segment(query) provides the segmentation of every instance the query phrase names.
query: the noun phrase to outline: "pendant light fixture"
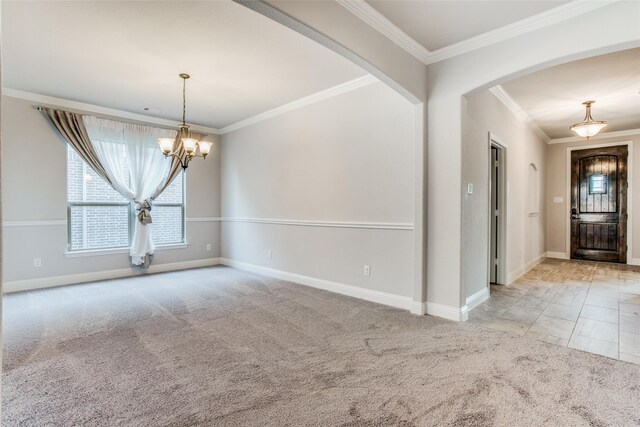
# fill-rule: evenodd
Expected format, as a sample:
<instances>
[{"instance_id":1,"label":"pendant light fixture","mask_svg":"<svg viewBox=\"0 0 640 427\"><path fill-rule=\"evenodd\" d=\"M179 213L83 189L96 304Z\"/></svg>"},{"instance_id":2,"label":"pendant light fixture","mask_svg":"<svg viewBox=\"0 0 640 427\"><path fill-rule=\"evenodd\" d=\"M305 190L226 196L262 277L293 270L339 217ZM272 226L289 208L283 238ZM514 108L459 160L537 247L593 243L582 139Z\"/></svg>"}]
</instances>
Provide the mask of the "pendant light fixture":
<instances>
[{"instance_id":1,"label":"pendant light fixture","mask_svg":"<svg viewBox=\"0 0 640 427\"><path fill-rule=\"evenodd\" d=\"M591 105L596 101L587 101L582 103L586 108L586 114L584 120L580 123L574 124L570 126L570 130L582 137L584 137L588 140L593 136L597 134L607 125L607 121L597 121L592 118L591 113Z\"/></svg>"},{"instance_id":2,"label":"pendant light fixture","mask_svg":"<svg viewBox=\"0 0 640 427\"><path fill-rule=\"evenodd\" d=\"M186 80L190 78L190 74L182 73L178 75L183 79L183 100L182 123L179 127L177 138L159 138L158 143L163 154L167 157L176 157L180 162L183 169L186 169L191 159L195 157L199 157L206 158L210 151L213 142L204 141L200 141L192 136L189 131L189 125L185 123L186 109Z\"/></svg>"}]
</instances>

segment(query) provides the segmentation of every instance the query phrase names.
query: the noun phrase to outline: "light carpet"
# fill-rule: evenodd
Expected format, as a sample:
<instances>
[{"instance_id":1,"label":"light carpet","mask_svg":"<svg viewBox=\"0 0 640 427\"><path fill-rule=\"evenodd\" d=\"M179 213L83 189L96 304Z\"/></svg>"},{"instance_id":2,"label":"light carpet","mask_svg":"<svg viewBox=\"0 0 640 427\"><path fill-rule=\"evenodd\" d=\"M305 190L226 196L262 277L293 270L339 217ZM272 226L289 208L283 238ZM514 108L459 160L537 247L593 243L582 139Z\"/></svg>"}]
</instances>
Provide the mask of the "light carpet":
<instances>
[{"instance_id":1,"label":"light carpet","mask_svg":"<svg viewBox=\"0 0 640 427\"><path fill-rule=\"evenodd\" d=\"M640 424L640 366L472 325L451 322L429 316L414 316L408 312L225 267L213 267L6 295L4 303L3 426L386 426L390 425L521 426L557 425L562 426L623 426Z\"/></svg>"}]
</instances>

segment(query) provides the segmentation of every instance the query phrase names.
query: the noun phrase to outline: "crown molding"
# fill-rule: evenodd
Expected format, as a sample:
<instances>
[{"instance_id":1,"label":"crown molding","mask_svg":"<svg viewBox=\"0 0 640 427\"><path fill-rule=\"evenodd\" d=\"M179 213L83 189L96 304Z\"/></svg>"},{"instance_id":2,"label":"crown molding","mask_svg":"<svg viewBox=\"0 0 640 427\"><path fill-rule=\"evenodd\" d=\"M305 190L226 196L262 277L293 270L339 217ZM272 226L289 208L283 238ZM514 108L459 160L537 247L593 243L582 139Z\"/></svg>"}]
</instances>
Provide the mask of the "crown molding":
<instances>
[{"instance_id":1,"label":"crown molding","mask_svg":"<svg viewBox=\"0 0 640 427\"><path fill-rule=\"evenodd\" d=\"M366 75L355 79L327 89L308 96L304 97L292 102L245 119L220 129L220 134L225 134L257 123L265 120L300 108L353 90L378 82L379 80L371 75Z\"/></svg>"},{"instance_id":2,"label":"crown molding","mask_svg":"<svg viewBox=\"0 0 640 427\"><path fill-rule=\"evenodd\" d=\"M434 63L504 41L543 28L562 22L583 14L611 4L619 0L575 0L570 2L521 20L482 34L442 48L432 52L429 59L430 63Z\"/></svg>"},{"instance_id":3,"label":"crown molding","mask_svg":"<svg viewBox=\"0 0 640 427\"><path fill-rule=\"evenodd\" d=\"M390 21L364 0L335 0L352 13L385 36L426 65L428 65L460 55L528 33L548 26L553 25L619 1L620 0L574 0L568 3L476 36L433 51L428 50Z\"/></svg>"},{"instance_id":4,"label":"crown molding","mask_svg":"<svg viewBox=\"0 0 640 427\"><path fill-rule=\"evenodd\" d=\"M640 135L640 128L638 129L634 129L619 131L608 132L604 133L600 133L590 138L589 141L605 139L614 138L633 136ZM558 144L576 142L587 142L586 138L578 136L568 137L551 139L547 144Z\"/></svg>"},{"instance_id":5,"label":"crown molding","mask_svg":"<svg viewBox=\"0 0 640 427\"><path fill-rule=\"evenodd\" d=\"M164 119L112 108L55 97L4 87L2 89L2 95L21 99L54 107L61 107L85 113L90 113L108 116L112 116L125 119L168 127L177 127L181 123L173 120ZM189 129L210 134L220 134L220 129L191 124Z\"/></svg>"},{"instance_id":6,"label":"crown molding","mask_svg":"<svg viewBox=\"0 0 640 427\"><path fill-rule=\"evenodd\" d=\"M231 132L239 129L285 113L374 83L380 81L373 76L369 74L321 91L273 109L234 123L221 129L191 124L190 128L200 132L219 135ZM154 117L106 107L28 92L4 87L1 95L22 99L36 103L56 107L60 107L85 113L90 113L116 117L125 119L168 127L177 127L180 123L176 121Z\"/></svg>"},{"instance_id":7,"label":"crown molding","mask_svg":"<svg viewBox=\"0 0 640 427\"><path fill-rule=\"evenodd\" d=\"M418 42L403 31L364 0L337 0L335 1L344 7L367 24L382 34L416 58L425 64L428 64L431 52Z\"/></svg>"},{"instance_id":8,"label":"crown molding","mask_svg":"<svg viewBox=\"0 0 640 427\"><path fill-rule=\"evenodd\" d=\"M526 125L539 137L547 144L551 139L540 127L519 105L500 84L489 89L489 91L513 113L517 119Z\"/></svg>"}]
</instances>

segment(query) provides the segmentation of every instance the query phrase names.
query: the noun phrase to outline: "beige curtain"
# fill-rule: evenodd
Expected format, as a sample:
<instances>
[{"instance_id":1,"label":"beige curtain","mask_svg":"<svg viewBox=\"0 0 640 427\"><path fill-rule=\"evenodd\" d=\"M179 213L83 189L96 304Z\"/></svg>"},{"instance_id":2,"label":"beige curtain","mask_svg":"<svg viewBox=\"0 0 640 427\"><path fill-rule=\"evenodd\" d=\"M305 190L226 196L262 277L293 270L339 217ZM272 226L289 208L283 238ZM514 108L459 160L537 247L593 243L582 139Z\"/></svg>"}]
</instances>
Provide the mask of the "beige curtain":
<instances>
[{"instance_id":1,"label":"beige curtain","mask_svg":"<svg viewBox=\"0 0 640 427\"><path fill-rule=\"evenodd\" d=\"M63 137L83 160L103 179L112 186L113 185L98 158L88 135L82 119L82 115L67 111L44 107L40 107L39 110L44 112ZM152 198L152 201L159 196L171 183L178 175L182 169L180 161L176 156L172 160L171 168L165 180L158 188ZM178 139L185 136L178 134L173 147L179 147L177 155L181 158L186 157L186 153L182 145L177 144ZM204 138L203 134L193 132L189 132L189 137L200 139Z\"/></svg>"},{"instance_id":2,"label":"beige curtain","mask_svg":"<svg viewBox=\"0 0 640 427\"><path fill-rule=\"evenodd\" d=\"M111 186L113 185L101 163L90 140L82 119L82 115L66 111L49 108L41 107L39 109L44 112L60 133L69 144L86 163L103 179Z\"/></svg>"},{"instance_id":3,"label":"beige curtain","mask_svg":"<svg viewBox=\"0 0 640 427\"><path fill-rule=\"evenodd\" d=\"M82 115L62 110L40 107L39 110L43 111L66 141L87 164L115 190L127 198L131 198L118 189L118 185L111 180L106 170L108 165L103 165L89 136ZM136 202L139 206L137 218L141 224L146 225L151 222L150 212L153 201L166 189L182 170L180 159L184 159L187 155L182 145L177 143L181 137L186 135L178 133L173 147L179 147L177 154L179 157L173 157L169 171L167 175L150 198L140 203ZM202 139L205 135L189 132L188 136L193 138ZM144 261L144 266L148 266L148 261ZM85 120L93 117L85 116ZM146 260L149 256L145 255Z\"/></svg>"}]
</instances>

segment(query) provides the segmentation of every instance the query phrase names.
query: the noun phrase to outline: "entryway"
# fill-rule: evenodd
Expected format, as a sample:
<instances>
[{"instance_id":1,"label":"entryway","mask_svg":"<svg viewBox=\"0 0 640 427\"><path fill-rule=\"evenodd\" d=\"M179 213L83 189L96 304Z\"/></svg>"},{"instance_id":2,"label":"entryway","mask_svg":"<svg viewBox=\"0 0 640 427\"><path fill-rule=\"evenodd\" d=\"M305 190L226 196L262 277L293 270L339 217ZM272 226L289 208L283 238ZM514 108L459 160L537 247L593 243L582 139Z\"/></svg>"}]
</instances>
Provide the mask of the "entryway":
<instances>
[{"instance_id":1,"label":"entryway","mask_svg":"<svg viewBox=\"0 0 640 427\"><path fill-rule=\"evenodd\" d=\"M489 139L490 156L489 157L489 247L489 275L488 282L491 284L506 284L505 254L506 218L506 146L490 134Z\"/></svg>"},{"instance_id":2,"label":"entryway","mask_svg":"<svg viewBox=\"0 0 640 427\"><path fill-rule=\"evenodd\" d=\"M599 263L587 261L546 259L509 286L491 285L491 298L470 311L468 322L558 345L577 349L635 363L640 364L640 267L614 263Z\"/></svg>"},{"instance_id":3,"label":"entryway","mask_svg":"<svg viewBox=\"0 0 640 427\"><path fill-rule=\"evenodd\" d=\"M628 147L624 145L571 151L571 247L570 257L574 259L622 263L627 263L627 167Z\"/></svg>"}]
</instances>

